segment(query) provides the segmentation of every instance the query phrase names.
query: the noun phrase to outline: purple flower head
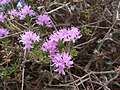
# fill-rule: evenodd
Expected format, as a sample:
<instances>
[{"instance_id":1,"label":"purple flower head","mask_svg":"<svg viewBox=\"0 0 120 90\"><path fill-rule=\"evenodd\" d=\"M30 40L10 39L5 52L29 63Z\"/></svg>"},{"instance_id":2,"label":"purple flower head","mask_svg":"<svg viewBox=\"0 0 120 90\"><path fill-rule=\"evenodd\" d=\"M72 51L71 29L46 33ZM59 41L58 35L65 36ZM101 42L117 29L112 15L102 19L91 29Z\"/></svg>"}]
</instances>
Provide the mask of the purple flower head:
<instances>
[{"instance_id":1,"label":"purple flower head","mask_svg":"<svg viewBox=\"0 0 120 90\"><path fill-rule=\"evenodd\" d=\"M69 53L63 52L62 54L58 54L58 53L54 55L54 57L52 59L53 64L56 68L55 72L59 72L57 73L65 75L64 69L68 67L69 68L73 65L73 61L69 61L71 60L71 55L70 57Z\"/></svg>"},{"instance_id":2,"label":"purple flower head","mask_svg":"<svg viewBox=\"0 0 120 90\"><path fill-rule=\"evenodd\" d=\"M61 29L58 31L52 32L54 33L50 35L50 39L57 42L60 40L62 40L67 37L68 32L67 29L63 28L65 29Z\"/></svg>"},{"instance_id":3,"label":"purple flower head","mask_svg":"<svg viewBox=\"0 0 120 90\"><path fill-rule=\"evenodd\" d=\"M63 37L65 43L67 41L71 41L75 42L75 40L79 39L82 35L80 33L79 29L76 27L70 27L72 28L68 29L67 35L64 39Z\"/></svg>"},{"instance_id":4,"label":"purple flower head","mask_svg":"<svg viewBox=\"0 0 120 90\"><path fill-rule=\"evenodd\" d=\"M75 42L75 40L81 37L81 35L79 29L76 27L72 27L67 29L65 28L58 30L60 31L55 31L52 35L51 33L50 39L57 42L60 40L63 40L63 42L71 41Z\"/></svg>"},{"instance_id":5,"label":"purple flower head","mask_svg":"<svg viewBox=\"0 0 120 90\"><path fill-rule=\"evenodd\" d=\"M50 40L46 40L46 42L44 42L41 48L42 51L49 51L50 55L56 54L54 53L57 52L57 43L54 41Z\"/></svg>"},{"instance_id":6,"label":"purple flower head","mask_svg":"<svg viewBox=\"0 0 120 90\"><path fill-rule=\"evenodd\" d=\"M67 53L63 52L62 55L62 57L66 66L70 68L73 64L73 61L69 61L71 60L71 55L70 57L69 53Z\"/></svg>"},{"instance_id":7,"label":"purple flower head","mask_svg":"<svg viewBox=\"0 0 120 90\"><path fill-rule=\"evenodd\" d=\"M4 22L5 16L4 17L3 13L0 13L0 22Z\"/></svg>"},{"instance_id":8,"label":"purple flower head","mask_svg":"<svg viewBox=\"0 0 120 90\"><path fill-rule=\"evenodd\" d=\"M39 41L40 39L38 38L40 37L35 34L37 33L33 33L32 39L35 43L35 41Z\"/></svg>"},{"instance_id":9,"label":"purple flower head","mask_svg":"<svg viewBox=\"0 0 120 90\"><path fill-rule=\"evenodd\" d=\"M0 37L4 35L5 36L9 34L8 30L4 28L0 28Z\"/></svg>"},{"instance_id":10,"label":"purple flower head","mask_svg":"<svg viewBox=\"0 0 120 90\"><path fill-rule=\"evenodd\" d=\"M38 16L36 22L38 25L44 25L44 24L49 27L53 26L52 25L52 22L49 16L44 14L42 14Z\"/></svg>"},{"instance_id":11,"label":"purple flower head","mask_svg":"<svg viewBox=\"0 0 120 90\"><path fill-rule=\"evenodd\" d=\"M19 12L15 9L13 9L9 11L8 10L8 14L14 16L14 17L18 17L19 16Z\"/></svg>"},{"instance_id":12,"label":"purple flower head","mask_svg":"<svg viewBox=\"0 0 120 90\"><path fill-rule=\"evenodd\" d=\"M25 52L27 48L29 51L32 47L32 44L31 46L33 40L35 43L35 41L39 41L39 36L35 35L37 34L30 31L26 31L24 35L23 33L21 36L21 38L20 42L22 42L25 46L24 48Z\"/></svg>"},{"instance_id":13,"label":"purple flower head","mask_svg":"<svg viewBox=\"0 0 120 90\"><path fill-rule=\"evenodd\" d=\"M65 68L69 68L73 65L73 61L71 61L71 57L72 58L69 54L69 53L64 52L61 54L59 54L58 47L57 49L58 43L59 40L65 42L66 42L70 41L75 42L75 40L80 38L81 36L81 34L78 27L72 27L70 28L65 28L58 30L54 31L53 34L50 35L49 40L48 40L45 42L43 44L41 48L42 51L49 51L50 55L48 56L50 57L52 61L54 66L56 67L55 72L59 72L57 73L65 75Z\"/></svg>"},{"instance_id":14,"label":"purple flower head","mask_svg":"<svg viewBox=\"0 0 120 90\"><path fill-rule=\"evenodd\" d=\"M25 5L20 11L20 19L23 19L27 16L25 15L34 16L35 14L35 12L29 8L31 8L32 7Z\"/></svg>"},{"instance_id":15,"label":"purple flower head","mask_svg":"<svg viewBox=\"0 0 120 90\"><path fill-rule=\"evenodd\" d=\"M12 0L0 0L0 5L6 4L10 2Z\"/></svg>"}]
</instances>

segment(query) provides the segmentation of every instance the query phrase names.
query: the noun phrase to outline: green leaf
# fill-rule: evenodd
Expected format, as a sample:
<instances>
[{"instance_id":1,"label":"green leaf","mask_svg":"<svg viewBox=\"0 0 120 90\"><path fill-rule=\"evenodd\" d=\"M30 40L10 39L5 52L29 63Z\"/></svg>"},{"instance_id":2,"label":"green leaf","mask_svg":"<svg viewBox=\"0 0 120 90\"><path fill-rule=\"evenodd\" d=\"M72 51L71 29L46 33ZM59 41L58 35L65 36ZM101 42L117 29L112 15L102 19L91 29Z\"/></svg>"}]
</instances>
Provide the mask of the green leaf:
<instances>
[{"instance_id":1,"label":"green leaf","mask_svg":"<svg viewBox=\"0 0 120 90\"><path fill-rule=\"evenodd\" d=\"M31 21L31 17L28 15L27 14L25 18L26 22L25 24L29 26L30 28Z\"/></svg>"},{"instance_id":2,"label":"green leaf","mask_svg":"<svg viewBox=\"0 0 120 90\"><path fill-rule=\"evenodd\" d=\"M63 47L63 42L59 40L58 43L58 49L61 54L64 48Z\"/></svg>"},{"instance_id":3,"label":"green leaf","mask_svg":"<svg viewBox=\"0 0 120 90\"><path fill-rule=\"evenodd\" d=\"M72 0L66 0L67 3L71 1Z\"/></svg>"},{"instance_id":4,"label":"green leaf","mask_svg":"<svg viewBox=\"0 0 120 90\"><path fill-rule=\"evenodd\" d=\"M28 5L30 2L30 0L25 0L25 1Z\"/></svg>"},{"instance_id":5,"label":"green leaf","mask_svg":"<svg viewBox=\"0 0 120 90\"><path fill-rule=\"evenodd\" d=\"M116 82L112 83L115 84L115 85L120 87L120 83Z\"/></svg>"},{"instance_id":6,"label":"green leaf","mask_svg":"<svg viewBox=\"0 0 120 90\"><path fill-rule=\"evenodd\" d=\"M77 56L78 52L75 50L71 50L71 55L73 56Z\"/></svg>"},{"instance_id":7,"label":"green leaf","mask_svg":"<svg viewBox=\"0 0 120 90\"><path fill-rule=\"evenodd\" d=\"M92 32L89 28L85 27L83 27L82 30L83 34L88 35Z\"/></svg>"},{"instance_id":8,"label":"green leaf","mask_svg":"<svg viewBox=\"0 0 120 90\"><path fill-rule=\"evenodd\" d=\"M8 4L5 4L3 5L5 9L6 10L10 9L9 8Z\"/></svg>"},{"instance_id":9,"label":"green leaf","mask_svg":"<svg viewBox=\"0 0 120 90\"><path fill-rule=\"evenodd\" d=\"M0 26L5 27L5 24L1 22L0 21Z\"/></svg>"},{"instance_id":10,"label":"green leaf","mask_svg":"<svg viewBox=\"0 0 120 90\"><path fill-rule=\"evenodd\" d=\"M1 79L6 80L7 80L9 75L8 68L4 67L6 68L1 67L3 68L0 70L0 75Z\"/></svg>"}]
</instances>

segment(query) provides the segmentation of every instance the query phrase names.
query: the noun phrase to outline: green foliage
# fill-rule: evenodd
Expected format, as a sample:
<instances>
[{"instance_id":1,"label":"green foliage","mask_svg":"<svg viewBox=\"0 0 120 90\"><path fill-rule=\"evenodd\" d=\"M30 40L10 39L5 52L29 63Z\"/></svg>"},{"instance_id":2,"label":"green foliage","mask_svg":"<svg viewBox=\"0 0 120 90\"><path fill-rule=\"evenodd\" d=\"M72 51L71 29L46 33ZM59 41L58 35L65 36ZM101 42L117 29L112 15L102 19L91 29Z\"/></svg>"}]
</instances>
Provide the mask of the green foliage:
<instances>
[{"instance_id":1,"label":"green foliage","mask_svg":"<svg viewBox=\"0 0 120 90\"><path fill-rule=\"evenodd\" d=\"M112 82L114 83L112 84L120 87L120 83L116 82Z\"/></svg>"},{"instance_id":2,"label":"green foliage","mask_svg":"<svg viewBox=\"0 0 120 90\"><path fill-rule=\"evenodd\" d=\"M61 40L59 40L58 45L58 49L61 54L64 49L63 42L62 40Z\"/></svg>"},{"instance_id":3,"label":"green foliage","mask_svg":"<svg viewBox=\"0 0 120 90\"><path fill-rule=\"evenodd\" d=\"M17 73L17 63L15 63L10 66L3 67L2 65L0 68L0 75L1 79L6 80L8 79L11 74L13 74L15 76Z\"/></svg>"},{"instance_id":4,"label":"green foliage","mask_svg":"<svg viewBox=\"0 0 120 90\"><path fill-rule=\"evenodd\" d=\"M5 9L6 10L10 9L9 8L8 4L5 4L3 5Z\"/></svg>"},{"instance_id":5,"label":"green foliage","mask_svg":"<svg viewBox=\"0 0 120 90\"><path fill-rule=\"evenodd\" d=\"M7 80L9 75L9 71L8 68L1 68L0 71L0 75L1 79L6 80Z\"/></svg>"},{"instance_id":6,"label":"green foliage","mask_svg":"<svg viewBox=\"0 0 120 90\"><path fill-rule=\"evenodd\" d=\"M25 1L28 5L30 2L30 0L25 0Z\"/></svg>"},{"instance_id":7,"label":"green foliage","mask_svg":"<svg viewBox=\"0 0 120 90\"><path fill-rule=\"evenodd\" d=\"M77 56L78 54L78 52L74 49L72 50L71 51L71 55L73 56Z\"/></svg>"},{"instance_id":8,"label":"green foliage","mask_svg":"<svg viewBox=\"0 0 120 90\"><path fill-rule=\"evenodd\" d=\"M72 0L66 0L67 3L71 1Z\"/></svg>"},{"instance_id":9,"label":"green foliage","mask_svg":"<svg viewBox=\"0 0 120 90\"><path fill-rule=\"evenodd\" d=\"M10 70L14 75L15 77L17 74L17 69L18 71L17 66L17 62L15 62L15 63L11 65Z\"/></svg>"},{"instance_id":10,"label":"green foliage","mask_svg":"<svg viewBox=\"0 0 120 90\"><path fill-rule=\"evenodd\" d=\"M5 27L5 23L0 22L0 26Z\"/></svg>"},{"instance_id":11,"label":"green foliage","mask_svg":"<svg viewBox=\"0 0 120 90\"><path fill-rule=\"evenodd\" d=\"M30 52L30 57L34 57L40 61L41 61L40 64L42 64L46 63L50 61L48 55L49 57L49 53L47 52L45 52L41 51L39 47L37 47L33 48Z\"/></svg>"},{"instance_id":12,"label":"green foliage","mask_svg":"<svg viewBox=\"0 0 120 90\"><path fill-rule=\"evenodd\" d=\"M84 26L81 30L83 34L88 35L92 32L89 28L85 27Z\"/></svg>"},{"instance_id":13,"label":"green foliage","mask_svg":"<svg viewBox=\"0 0 120 90\"><path fill-rule=\"evenodd\" d=\"M32 20L30 16L28 14L25 18L26 23L23 25L30 26L28 27L32 26L30 25Z\"/></svg>"},{"instance_id":14,"label":"green foliage","mask_svg":"<svg viewBox=\"0 0 120 90\"><path fill-rule=\"evenodd\" d=\"M4 48L9 45L10 42L9 38L3 38L1 39L2 43L2 47Z\"/></svg>"}]
</instances>

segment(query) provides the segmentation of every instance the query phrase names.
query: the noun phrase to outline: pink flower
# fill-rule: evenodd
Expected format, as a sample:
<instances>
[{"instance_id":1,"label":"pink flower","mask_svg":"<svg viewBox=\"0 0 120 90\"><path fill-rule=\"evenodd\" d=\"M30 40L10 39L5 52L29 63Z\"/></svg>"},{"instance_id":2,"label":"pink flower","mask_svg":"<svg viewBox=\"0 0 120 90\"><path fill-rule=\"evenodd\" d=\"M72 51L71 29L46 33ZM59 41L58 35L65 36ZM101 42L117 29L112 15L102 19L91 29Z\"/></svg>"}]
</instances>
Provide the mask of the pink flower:
<instances>
[{"instance_id":1,"label":"pink flower","mask_svg":"<svg viewBox=\"0 0 120 90\"><path fill-rule=\"evenodd\" d=\"M38 25L44 25L44 24L49 27L53 26L52 25L52 22L49 16L44 14L42 14L38 16L36 22Z\"/></svg>"},{"instance_id":2,"label":"pink flower","mask_svg":"<svg viewBox=\"0 0 120 90\"><path fill-rule=\"evenodd\" d=\"M72 28L68 29L67 35L64 39L63 37L65 43L67 41L71 41L75 42L75 40L79 39L82 35L80 33L79 29L76 27L70 27Z\"/></svg>"},{"instance_id":3,"label":"pink flower","mask_svg":"<svg viewBox=\"0 0 120 90\"><path fill-rule=\"evenodd\" d=\"M21 42L25 45L24 50L26 51L27 48L28 50L28 51L32 48L32 44L31 46L33 40L35 43L35 41L39 41L39 36L35 35L37 34L30 31L26 31L25 34L22 34L21 37L20 43Z\"/></svg>"},{"instance_id":4,"label":"pink flower","mask_svg":"<svg viewBox=\"0 0 120 90\"><path fill-rule=\"evenodd\" d=\"M63 42L67 42L70 41L75 42L75 40L80 38L81 36L81 34L78 28L76 27L72 27L67 29L65 28L58 30L60 31L55 31L54 33L50 35L50 39L57 42L60 40L63 40Z\"/></svg>"},{"instance_id":5,"label":"pink flower","mask_svg":"<svg viewBox=\"0 0 120 90\"><path fill-rule=\"evenodd\" d=\"M70 68L73 64L73 61L71 61L71 57L68 53L64 52L62 54L58 54L58 53L54 55L51 59L52 59L53 65L55 65L56 69L55 72L59 72L57 73L61 74L65 75L65 73L64 69L66 68Z\"/></svg>"},{"instance_id":6,"label":"pink flower","mask_svg":"<svg viewBox=\"0 0 120 90\"><path fill-rule=\"evenodd\" d=\"M68 33L67 29L65 27L64 29L60 29L59 31L52 32L54 33L50 35L50 39L57 42L60 40L62 40L67 37Z\"/></svg>"},{"instance_id":7,"label":"pink flower","mask_svg":"<svg viewBox=\"0 0 120 90\"><path fill-rule=\"evenodd\" d=\"M5 36L9 34L8 30L4 28L0 28L0 37L4 35Z\"/></svg>"},{"instance_id":8,"label":"pink flower","mask_svg":"<svg viewBox=\"0 0 120 90\"><path fill-rule=\"evenodd\" d=\"M75 40L76 40L80 38L81 36L81 34L78 27L73 27L69 28L64 28L57 31L54 31L53 34L50 35L49 40L48 40L45 42L43 44L41 48L42 51L49 51L50 55L48 56L50 57L52 61L54 66L56 67L55 72L59 72L57 73L65 75L65 70L66 68L70 68L73 64L73 61L70 59L72 58L69 54L69 53L64 52L60 54L59 53L58 47L56 46L58 46L58 42L61 41L65 42L72 41L74 44Z\"/></svg>"},{"instance_id":9,"label":"pink flower","mask_svg":"<svg viewBox=\"0 0 120 90\"><path fill-rule=\"evenodd\" d=\"M25 5L20 11L20 19L23 19L27 16L25 15L34 16L35 14L35 12L29 8L31 8L32 7Z\"/></svg>"},{"instance_id":10,"label":"pink flower","mask_svg":"<svg viewBox=\"0 0 120 90\"><path fill-rule=\"evenodd\" d=\"M6 4L10 2L12 0L0 0L0 5Z\"/></svg>"},{"instance_id":11,"label":"pink flower","mask_svg":"<svg viewBox=\"0 0 120 90\"><path fill-rule=\"evenodd\" d=\"M14 17L18 17L19 16L19 12L15 9L13 9L9 11L8 10L8 14L14 16Z\"/></svg>"},{"instance_id":12,"label":"pink flower","mask_svg":"<svg viewBox=\"0 0 120 90\"><path fill-rule=\"evenodd\" d=\"M50 40L46 40L46 42L44 42L41 48L42 51L49 51L50 55L56 54L54 53L57 52L57 43L54 41Z\"/></svg>"},{"instance_id":13,"label":"pink flower","mask_svg":"<svg viewBox=\"0 0 120 90\"><path fill-rule=\"evenodd\" d=\"M4 17L3 13L0 13L0 22L4 22L5 16Z\"/></svg>"}]
</instances>

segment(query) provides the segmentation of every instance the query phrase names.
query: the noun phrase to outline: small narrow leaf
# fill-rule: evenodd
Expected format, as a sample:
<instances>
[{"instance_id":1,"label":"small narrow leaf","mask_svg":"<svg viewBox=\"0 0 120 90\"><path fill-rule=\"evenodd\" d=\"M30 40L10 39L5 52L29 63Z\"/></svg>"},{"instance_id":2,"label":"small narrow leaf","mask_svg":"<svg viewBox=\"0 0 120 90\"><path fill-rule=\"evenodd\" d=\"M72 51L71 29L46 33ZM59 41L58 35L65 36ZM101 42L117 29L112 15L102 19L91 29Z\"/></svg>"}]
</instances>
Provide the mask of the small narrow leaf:
<instances>
[{"instance_id":1,"label":"small narrow leaf","mask_svg":"<svg viewBox=\"0 0 120 90\"><path fill-rule=\"evenodd\" d=\"M71 55L73 56L77 56L78 52L75 50L71 50Z\"/></svg>"}]
</instances>

